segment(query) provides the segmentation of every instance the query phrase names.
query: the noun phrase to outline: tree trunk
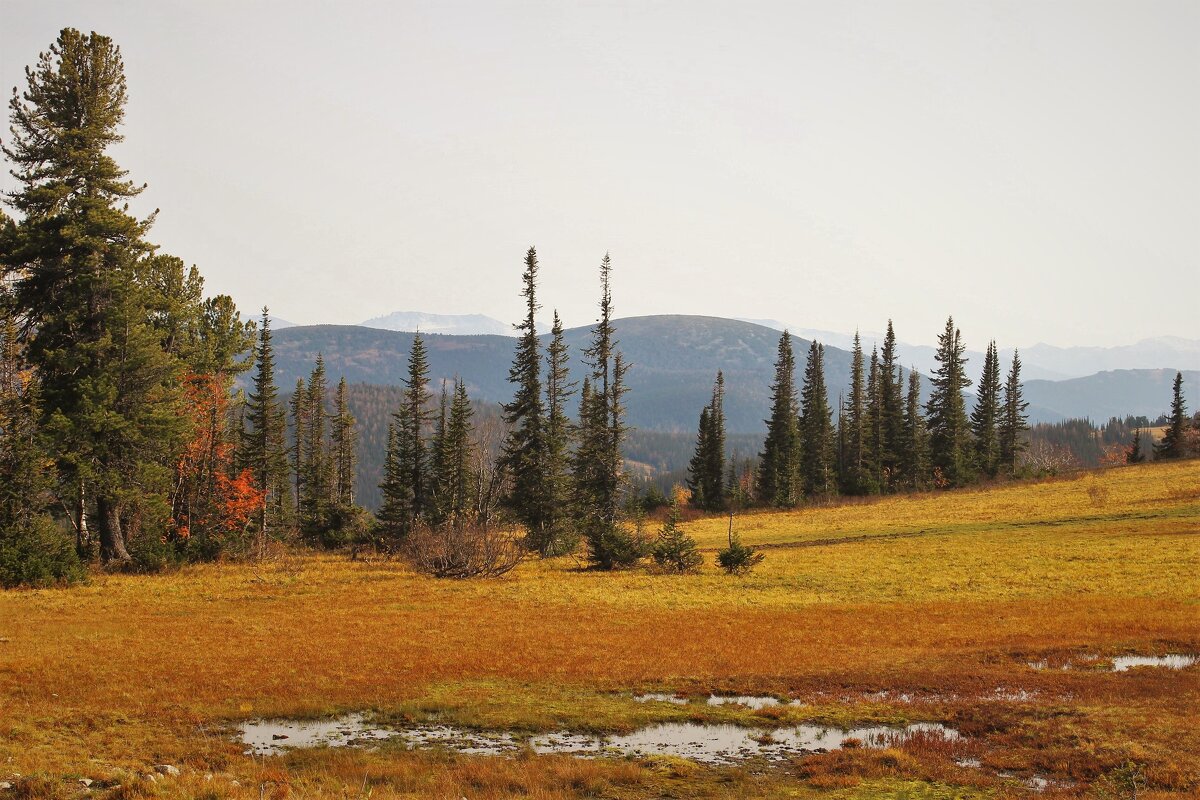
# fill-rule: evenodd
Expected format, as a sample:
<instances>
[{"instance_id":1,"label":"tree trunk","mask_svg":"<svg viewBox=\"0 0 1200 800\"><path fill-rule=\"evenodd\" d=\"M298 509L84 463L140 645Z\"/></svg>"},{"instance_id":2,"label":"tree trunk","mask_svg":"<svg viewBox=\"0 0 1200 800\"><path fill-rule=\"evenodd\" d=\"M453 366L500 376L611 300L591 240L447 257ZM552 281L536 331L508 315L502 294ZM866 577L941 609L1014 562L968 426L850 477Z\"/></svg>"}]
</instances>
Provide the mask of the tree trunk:
<instances>
[{"instance_id":1,"label":"tree trunk","mask_svg":"<svg viewBox=\"0 0 1200 800\"><path fill-rule=\"evenodd\" d=\"M96 500L99 532L100 536L100 556L102 564L121 563L130 562L131 558L126 548L125 540L121 522L119 506L112 499L98 495Z\"/></svg>"},{"instance_id":2,"label":"tree trunk","mask_svg":"<svg viewBox=\"0 0 1200 800\"><path fill-rule=\"evenodd\" d=\"M74 522L76 533L76 548L79 555L84 556L91 547L91 537L88 528L85 489L84 483L81 479L78 484L78 489L74 511Z\"/></svg>"}]
</instances>

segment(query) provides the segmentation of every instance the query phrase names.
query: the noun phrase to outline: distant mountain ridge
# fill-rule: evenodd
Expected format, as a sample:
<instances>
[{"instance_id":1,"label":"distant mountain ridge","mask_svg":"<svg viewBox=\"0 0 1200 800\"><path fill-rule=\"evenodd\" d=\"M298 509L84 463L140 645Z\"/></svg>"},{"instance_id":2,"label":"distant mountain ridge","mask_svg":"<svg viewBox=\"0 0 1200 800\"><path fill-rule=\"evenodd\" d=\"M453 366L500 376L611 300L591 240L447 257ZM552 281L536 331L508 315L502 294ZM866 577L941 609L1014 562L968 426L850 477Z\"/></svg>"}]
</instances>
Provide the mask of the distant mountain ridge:
<instances>
[{"instance_id":1,"label":"distant mountain ridge","mask_svg":"<svg viewBox=\"0 0 1200 800\"><path fill-rule=\"evenodd\" d=\"M406 332L416 332L455 335L494 335L512 337L515 333L512 326L488 316L479 314L451 315L412 311L398 311L364 321L360 324L365 327Z\"/></svg>"},{"instance_id":2,"label":"distant mountain ridge","mask_svg":"<svg viewBox=\"0 0 1200 800\"><path fill-rule=\"evenodd\" d=\"M1200 340L1171 336L1146 338L1134 344L1109 347L1092 347L1086 346L1064 347L1041 343L1020 349L1024 379L1061 380L1088 376L1102 371L1158 369L1200 370ZM936 369L935 346L906 343L898 333L897 351L901 363L927 375ZM790 326L778 319L746 320L778 330L788 327L794 335L811 338L846 349L851 348L853 334ZM869 352L873 344L881 345L884 337L882 332L864 331L860 333L864 349ZM983 362L983 350L967 350L968 371L973 374ZM1007 347L1000 350L1001 362L1006 365L1011 362L1014 348ZM974 341L967 331L967 342Z\"/></svg>"}]
</instances>

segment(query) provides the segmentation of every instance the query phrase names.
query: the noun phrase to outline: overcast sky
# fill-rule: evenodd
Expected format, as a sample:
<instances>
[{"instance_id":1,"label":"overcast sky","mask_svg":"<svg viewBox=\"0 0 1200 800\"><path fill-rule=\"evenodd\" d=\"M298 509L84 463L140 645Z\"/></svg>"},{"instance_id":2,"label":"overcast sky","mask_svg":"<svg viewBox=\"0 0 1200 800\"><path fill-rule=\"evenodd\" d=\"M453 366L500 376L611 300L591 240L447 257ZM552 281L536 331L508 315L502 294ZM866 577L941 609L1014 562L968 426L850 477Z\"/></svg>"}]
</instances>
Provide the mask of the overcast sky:
<instances>
[{"instance_id":1,"label":"overcast sky","mask_svg":"<svg viewBox=\"0 0 1200 800\"><path fill-rule=\"evenodd\" d=\"M130 96L120 162L149 187L136 207L162 210L152 235L166 250L200 266L212 291L230 293L248 311L269 303L273 314L299 323L355 323L396 309L520 317L519 278L524 250L533 243L542 257L545 316L557 305L569 326L593 321L599 258L611 250L618 315L681 313L778 319L806 328L879 330L890 315L904 341L930 342L952 312L970 345L1120 344L1155 335L1200 335L1200 2L971 2L567 3L140 1L0 0L0 87L24 86L23 71L66 25L111 35L123 49Z\"/></svg>"}]
</instances>

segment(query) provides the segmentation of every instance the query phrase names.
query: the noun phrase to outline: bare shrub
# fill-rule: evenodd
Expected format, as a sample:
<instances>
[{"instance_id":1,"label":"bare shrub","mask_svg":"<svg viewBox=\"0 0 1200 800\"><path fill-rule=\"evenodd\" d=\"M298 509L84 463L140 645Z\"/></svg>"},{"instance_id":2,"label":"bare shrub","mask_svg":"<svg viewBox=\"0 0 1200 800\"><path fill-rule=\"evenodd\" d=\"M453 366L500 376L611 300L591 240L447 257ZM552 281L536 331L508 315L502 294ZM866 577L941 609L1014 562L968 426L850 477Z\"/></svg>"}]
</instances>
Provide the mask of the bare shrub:
<instances>
[{"instance_id":1,"label":"bare shrub","mask_svg":"<svg viewBox=\"0 0 1200 800\"><path fill-rule=\"evenodd\" d=\"M510 533L475 524L446 525L435 528L423 525L414 529L407 538L404 547L404 555L418 572L441 578L498 577L512 570L524 559L525 551L520 541Z\"/></svg>"}]
</instances>

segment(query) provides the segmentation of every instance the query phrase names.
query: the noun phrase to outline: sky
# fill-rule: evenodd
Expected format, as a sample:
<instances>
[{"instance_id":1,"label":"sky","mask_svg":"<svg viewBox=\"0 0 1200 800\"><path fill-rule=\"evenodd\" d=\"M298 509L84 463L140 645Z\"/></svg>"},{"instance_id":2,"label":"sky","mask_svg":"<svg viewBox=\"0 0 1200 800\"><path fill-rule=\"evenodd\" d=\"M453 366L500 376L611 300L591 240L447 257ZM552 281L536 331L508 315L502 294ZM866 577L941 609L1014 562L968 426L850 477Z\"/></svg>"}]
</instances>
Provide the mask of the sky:
<instances>
[{"instance_id":1,"label":"sky","mask_svg":"<svg viewBox=\"0 0 1200 800\"><path fill-rule=\"evenodd\" d=\"M210 291L297 323L353 323L398 310L521 318L520 275L527 247L539 249L543 318L557 307L569 327L595 320L599 261L610 251L617 316L669 313L779 319L802 328L880 330L891 317L901 340L931 343L952 313L970 345L1116 345L1163 334L1200 338L1200 2L1190 0L783 2L328 2L229 0L0 0L0 87L25 86L24 70L66 25L111 36L122 49L130 91L124 136L114 155L146 189L133 208L160 211L151 236L165 250L201 267Z\"/></svg>"}]
</instances>

